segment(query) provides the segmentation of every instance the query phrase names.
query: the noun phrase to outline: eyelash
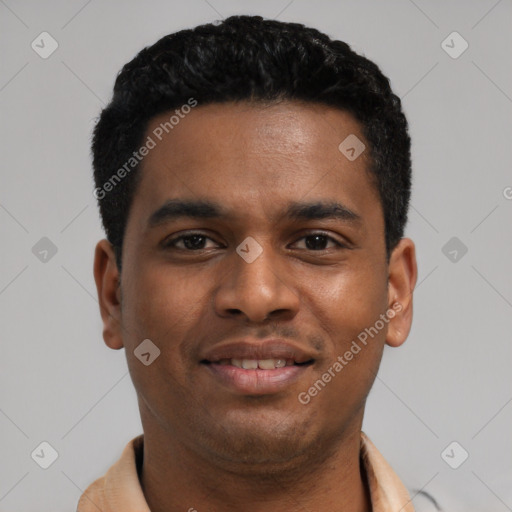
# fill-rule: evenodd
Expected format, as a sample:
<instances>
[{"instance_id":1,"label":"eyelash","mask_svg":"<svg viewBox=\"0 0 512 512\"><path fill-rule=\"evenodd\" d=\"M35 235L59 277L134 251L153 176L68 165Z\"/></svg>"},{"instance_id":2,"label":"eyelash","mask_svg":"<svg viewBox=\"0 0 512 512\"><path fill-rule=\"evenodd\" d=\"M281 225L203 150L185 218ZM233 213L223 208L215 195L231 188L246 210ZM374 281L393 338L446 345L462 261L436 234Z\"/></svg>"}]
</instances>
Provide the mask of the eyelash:
<instances>
[{"instance_id":1,"label":"eyelash","mask_svg":"<svg viewBox=\"0 0 512 512\"><path fill-rule=\"evenodd\" d=\"M200 236L213 241L216 243L213 239L200 232L191 232L168 240L164 240L162 244L165 249L171 249L175 248L176 243L184 239L195 236ZM320 236L325 237L328 241L332 241L339 249L344 249L348 248L348 247L324 232L316 231L303 236L296 241L301 240L309 237L316 236ZM204 249L199 249L195 250L186 248L176 248L179 250L190 252L198 252L206 250ZM329 249L318 249L320 250L308 249L301 249L306 250L313 252L321 252Z\"/></svg>"}]
</instances>

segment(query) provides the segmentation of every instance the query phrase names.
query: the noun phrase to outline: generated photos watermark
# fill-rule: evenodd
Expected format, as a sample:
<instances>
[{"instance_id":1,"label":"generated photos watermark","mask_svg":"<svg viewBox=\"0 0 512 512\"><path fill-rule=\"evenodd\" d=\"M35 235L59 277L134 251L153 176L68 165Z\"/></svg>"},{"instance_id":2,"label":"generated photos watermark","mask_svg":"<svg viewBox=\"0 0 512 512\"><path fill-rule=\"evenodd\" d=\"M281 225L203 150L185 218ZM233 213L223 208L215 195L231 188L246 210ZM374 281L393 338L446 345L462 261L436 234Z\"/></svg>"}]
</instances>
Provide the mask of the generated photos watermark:
<instances>
[{"instance_id":1,"label":"generated photos watermark","mask_svg":"<svg viewBox=\"0 0 512 512\"><path fill-rule=\"evenodd\" d=\"M360 353L363 347L367 346L369 336L372 340L389 322L393 318L397 315L396 314L402 311L403 307L400 302L395 302L390 309L380 315L379 319L371 326L366 328L358 334L357 340L353 340L349 349L342 355L338 356L336 360L308 390L299 393L298 400L302 405L306 405L310 403L313 397L317 396L326 386L334 378L353 360L356 355Z\"/></svg>"},{"instance_id":2,"label":"generated photos watermark","mask_svg":"<svg viewBox=\"0 0 512 512\"><path fill-rule=\"evenodd\" d=\"M199 103L195 98L189 98L186 104L184 104L171 115L167 121L161 123L153 130L151 135L148 135L145 142L138 150L133 152L131 157L100 187L94 189L93 194L96 199L101 200L119 184L143 159L151 150L155 148L158 142L162 141L163 137L176 127L183 118Z\"/></svg>"}]
</instances>

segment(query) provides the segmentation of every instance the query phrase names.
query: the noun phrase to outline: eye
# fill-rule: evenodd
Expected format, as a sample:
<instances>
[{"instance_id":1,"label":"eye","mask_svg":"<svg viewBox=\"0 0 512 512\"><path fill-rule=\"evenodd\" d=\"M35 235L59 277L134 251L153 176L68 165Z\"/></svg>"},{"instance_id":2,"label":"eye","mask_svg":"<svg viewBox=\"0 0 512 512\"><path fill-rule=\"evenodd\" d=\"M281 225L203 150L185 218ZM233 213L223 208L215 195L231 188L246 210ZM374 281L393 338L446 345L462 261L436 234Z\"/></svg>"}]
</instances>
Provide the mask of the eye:
<instances>
[{"instance_id":1,"label":"eye","mask_svg":"<svg viewBox=\"0 0 512 512\"><path fill-rule=\"evenodd\" d=\"M316 233L310 234L305 236L300 239L305 241L305 249L315 251L320 251L328 249L332 247L325 247L330 242L334 243L334 247L345 248L345 246L330 236L321 232Z\"/></svg>"},{"instance_id":2,"label":"eye","mask_svg":"<svg viewBox=\"0 0 512 512\"><path fill-rule=\"evenodd\" d=\"M162 241L162 247L166 249L172 248L187 251L199 251L213 248L218 245L213 239L201 233L189 233ZM343 248L347 247L325 233L317 232L301 237L294 245L298 244L300 241L304 241L304 247L299 248L317 252L327 250L334 247ZM212 242L214 245L207 246L208 241Z\"/></svg>"},{"instance_id":3,"label":"eye","mask_svg":"<svg viewBox=\"0 0 512 512\"><path fill-rule=\"evenodd\" d=\"M215 243L212 239L203 234L199 233L192 233L183 235L170 239L166 240L161 244L165 248L175 248L183 250L195 251L204 250L210 247L205 247L206 240L209 240Z\"/></svg>"}]
</instances>

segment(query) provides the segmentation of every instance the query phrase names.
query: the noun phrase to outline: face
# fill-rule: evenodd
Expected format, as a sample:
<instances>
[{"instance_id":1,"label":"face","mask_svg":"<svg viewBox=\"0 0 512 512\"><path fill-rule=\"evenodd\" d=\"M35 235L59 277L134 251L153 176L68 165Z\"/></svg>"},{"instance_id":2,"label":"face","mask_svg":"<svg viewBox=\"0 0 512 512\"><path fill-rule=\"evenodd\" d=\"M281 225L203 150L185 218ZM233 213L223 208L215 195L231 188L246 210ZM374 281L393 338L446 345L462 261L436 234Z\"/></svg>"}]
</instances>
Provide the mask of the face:
<instances>
[{"instance_id":1,"label":"face","mask_svg":"<svg viewBox=\"0 0 512 512\"><path fill-rule=\"evenodd\" d=\"M356 120L350 114L325 106L285 102L277 105L219 104L195 107L160 142L153 134L169 117L168 113L151 120L146 133L157 141L142 162L140 179L128 218L122 256L122 274L118 275L112 250L106 240L97 244L95 272L103 315L105 340L111 348L125 347L130 372L138 395L144 428L158 429L190 449L216 460L280 464L309 453L328 453L347 433L360 431L366 397L375 378L385 343L396 346L406 340L412 316L411 294L416 278L414 244L404 238L386 262L383 211L369 174L369 147ZM350 134L356 135L367 147L359 157L350 161L337 147ZM133 352L147 338L161 351L150 365L143 364Z\"/></svg>"}]
</instances>

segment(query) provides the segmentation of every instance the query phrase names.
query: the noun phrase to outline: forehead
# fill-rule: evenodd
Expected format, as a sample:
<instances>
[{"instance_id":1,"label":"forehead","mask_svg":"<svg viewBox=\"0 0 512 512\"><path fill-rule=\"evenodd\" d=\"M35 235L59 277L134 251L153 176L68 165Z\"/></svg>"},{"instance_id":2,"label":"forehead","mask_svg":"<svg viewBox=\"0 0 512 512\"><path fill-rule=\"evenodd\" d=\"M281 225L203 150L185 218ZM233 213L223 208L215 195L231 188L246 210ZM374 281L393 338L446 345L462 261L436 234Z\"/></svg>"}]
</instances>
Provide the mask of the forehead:
<instances>
[{"instance_id":1,"label":"forehead","mask_svg":"<svg viewBox=\"0 0 512 512\"><path fill-rule=\"evenodd\" d=\"M163 113L148 122L145 139L154 141L154 146L143 159L140 169L141 177L133 205L140 215L149 216L151 210L173 198L198 199L211 200L237 211L238 217L269 214L282 206L300 200L318 200L323 197L341 202L351 210L362 212L370 203L374 206L379 200L368 173L369 160L368 147L359 123L348 113L323 105L284 102L272 105L241 103L212 104L193 108L189 113L176 116L169 122L174 112ZM366 150L352 162L340 151L339 146L346 138L354 136L366 145Z\"/></svg>"}]
</instances>

